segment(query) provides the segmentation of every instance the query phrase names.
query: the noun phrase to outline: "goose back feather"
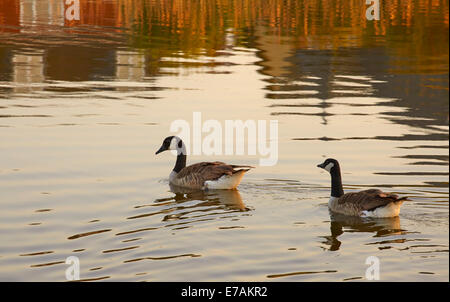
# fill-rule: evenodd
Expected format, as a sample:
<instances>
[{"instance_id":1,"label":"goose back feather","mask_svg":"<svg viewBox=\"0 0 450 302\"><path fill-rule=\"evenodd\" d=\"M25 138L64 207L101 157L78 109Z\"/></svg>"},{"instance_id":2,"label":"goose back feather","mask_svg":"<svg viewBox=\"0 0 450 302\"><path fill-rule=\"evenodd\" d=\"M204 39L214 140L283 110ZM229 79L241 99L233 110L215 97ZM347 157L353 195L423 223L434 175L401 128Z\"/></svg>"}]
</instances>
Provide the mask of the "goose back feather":
<instances>
[{"instance_id":1,"label":"goose back feather","mask_svg":"<svg viewBox=\"0 0 450 302\"><path fill-rule=\"evenodd\" d=\"M198 163L185 167L171 179L171 183L178 186L199 189L204 189L213 186L220 178L238 179L242 178L243 173L244 173L250 169L243 169L235 170L241 167L252 168L249 166L242 166L230 165L217 161L215 162L204 162ZM227 189L234 189L239 183L234 186L231 186Z\"/></svg>"}]
</instances>

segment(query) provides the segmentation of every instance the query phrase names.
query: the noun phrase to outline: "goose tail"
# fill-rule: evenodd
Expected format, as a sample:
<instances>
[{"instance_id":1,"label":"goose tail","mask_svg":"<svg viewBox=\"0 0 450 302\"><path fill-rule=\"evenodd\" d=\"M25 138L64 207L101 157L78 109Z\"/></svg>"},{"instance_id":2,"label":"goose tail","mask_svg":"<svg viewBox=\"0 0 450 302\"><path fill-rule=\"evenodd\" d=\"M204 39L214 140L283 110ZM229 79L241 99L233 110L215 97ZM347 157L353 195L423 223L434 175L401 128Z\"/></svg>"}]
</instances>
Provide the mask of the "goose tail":
<instances>
[{"instance_id":1,"label":"goose tail","mask_svg":"<svg viewBox=\"0 0 450 302\"><path fill-rule=\"evenodd\" d=\"M395 204L399 203L401 204L406 201L410 201L411 200L407 197L401 197L394 201L394 203L397 203Z\"/></svg>"},{"instance_id":2,"label":"goose tail","mask_svg":"<svg viewBox=\"0 0 450 302\"><path fill-rule=\"evenodd\" d=\"M233 171L231 175L224 175L218 179L216 180L205 181L205 188L212 189L236 189L236 188L240 183L245 173L251 169L239 169L241 170L237 170Z\"/></svg>"},{"instance_id":3,"label":"goose tail","mask_svg":"<svg viewBox=\"0 0 450 302\"><path fill-rule=\"evenodd\" d=\"M250 170L251 169L240 169L238 170L233 170L232 174L234 175L235 174L240 173L244 173Z\"/></svg>"},{"instance_id":4,"label":"goose tail","mask_svg":"<svg viewBox=\"0 0 450 302\"><path fill-rule=\"evenodd\" d=\"M246 165L230 165L233 169L242 168L248 168L247 170L254 168L255 168L254 166Z\"/></svg>"}]
</instances>

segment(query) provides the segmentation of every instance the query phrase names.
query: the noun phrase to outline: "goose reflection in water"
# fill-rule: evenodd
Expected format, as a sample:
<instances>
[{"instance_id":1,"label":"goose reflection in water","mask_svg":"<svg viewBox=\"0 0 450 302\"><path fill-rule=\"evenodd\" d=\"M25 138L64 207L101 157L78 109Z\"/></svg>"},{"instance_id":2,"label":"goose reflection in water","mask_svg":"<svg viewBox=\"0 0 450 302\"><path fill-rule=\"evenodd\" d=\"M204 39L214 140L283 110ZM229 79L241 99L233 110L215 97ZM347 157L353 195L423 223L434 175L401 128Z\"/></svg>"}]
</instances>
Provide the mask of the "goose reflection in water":
<instances>
[{"instance_id":1,"label":"goose reflection in water","mask_svg":"<svg viewBox=\"0 0 450 302\"><path fill-rule=\"evenodd\" d=\"M220 190L206 191L183 188L172 185L170 185L170 191L176 194L174 196L155 200L155 203L162 203L167 204L167 201L173 205L165 212L172 212L164 216L163 221L169 221L195 218L195 221L201 221L214 219L213 216L232 213L249 211L250 209L246 207L238 190ZM195 204L189 203L190 201L196 202Z\"/></svg>"},{"instance_id":2,"label":"goose reflection in water","mask_svg":"<svg viewBox=\"0 0 450 302\"><path fill-rule=\"evenodd\" d=\"M375 233L373 237L383 237L389 235L401 234L405 231L400 228L400 217L384 218L373 218L350 216L334 213L330 211L330 227L331 235L327 236L319 236L326 240L321 242L329 246L328 250L332 251L336 251L340 249L342 242L337 238L345 232L349 233L360 232Z\"/></svg>"}]
</instances>

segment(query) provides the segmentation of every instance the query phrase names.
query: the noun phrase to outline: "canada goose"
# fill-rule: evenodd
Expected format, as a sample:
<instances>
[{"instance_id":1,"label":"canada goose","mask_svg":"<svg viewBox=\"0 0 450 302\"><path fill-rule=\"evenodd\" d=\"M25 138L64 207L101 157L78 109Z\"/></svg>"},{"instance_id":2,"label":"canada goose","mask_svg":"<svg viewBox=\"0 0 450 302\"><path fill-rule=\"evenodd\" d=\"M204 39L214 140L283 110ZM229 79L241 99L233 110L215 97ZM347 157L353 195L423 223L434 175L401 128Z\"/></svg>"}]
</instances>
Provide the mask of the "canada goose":
<instances>
[{"instance_id":1,"label":"canada goose","mask_svg":"<svg viewBox=\"0 0 450 302\"><path fill-rule=\"evenodd\" d=\"M186 149L182 140L176 136L170 136L165 138L161 147L155 154L158 154L167 150L177 150L177 158L175 166L169 176L169 180L170 184L181 187L195 189L200 189L204 190L209 189L235 189L239 184L245 172L252 168L251 166L229 165L222 162L202 162L195 164L186 167ZM241 169L235 170L238 168L248 168L246 169Z\"/></svg>"},{"instance_id":2,"label":"canada goose","mask_svg":"<svg viewBox=\"0 0 450 302\"><path fill-rule=\"evenodd\" d=\"M395 217L399 215L401 206L404 201L409 199L405 197L400 198L395 194L382 192L381 190L375 189L371 189L358 192L344 193L342 185L340 167L338 161L334 159L328 158L321 164L316 166L328 171L331 175L331 196L329 200L328 205L331 211L347 215L367 217Z\"/></svg>"}]
</instances>

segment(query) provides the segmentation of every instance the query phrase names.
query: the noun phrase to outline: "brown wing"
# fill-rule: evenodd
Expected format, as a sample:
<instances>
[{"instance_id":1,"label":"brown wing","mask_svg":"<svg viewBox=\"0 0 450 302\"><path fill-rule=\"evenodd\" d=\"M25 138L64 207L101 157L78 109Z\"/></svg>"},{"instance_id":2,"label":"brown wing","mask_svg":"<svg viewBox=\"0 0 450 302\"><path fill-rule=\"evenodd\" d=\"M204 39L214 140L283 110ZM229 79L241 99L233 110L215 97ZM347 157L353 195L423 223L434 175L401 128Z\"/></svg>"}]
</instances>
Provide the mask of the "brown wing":
<instances>
[{"instance_id":1,"label":"brown wing","mask_svg":"<svg viewBox=\"0 0 450 302\"><path fill-rule=\"evenodd\" d=\"M183 178L187 176L192 175L198 174L202 176L206 180L213 180L218 178L225 174L230 175L233 173L233 167L222 162L203 162L191 165L184 168L178 173L177 178Z\"/></svg>"},{"instance_id":2,"label":"brown wing","mask_svg":"<svg viewBox=\"0 0 450 302\"><path fill-rule=\"evenodd\" d=\"M372 210L379 207L384 206L392 202L402 201L407 199L406 197L400 198L395 194L382 192L381 190L375 189L371 189L363 191L347 193L340 197L338 203L341 204L350 204L353 206L362 210Z\"/></svg>"},{"instance_id":3,"label":"brown wing","mask_svg":"<svg viewBox=\"0 0 450 302\"><path fill-rule=\"evenodd\" d=\"M222 162L203 162L191 165L184 168L179 172L176 178L176 184L184 187L199 188L203 188L205 181L217 179L224 175L231 175L234 173L238 172L238 170L234 170L235 166L228 165Z\"/></svg>"}]
</instances>

